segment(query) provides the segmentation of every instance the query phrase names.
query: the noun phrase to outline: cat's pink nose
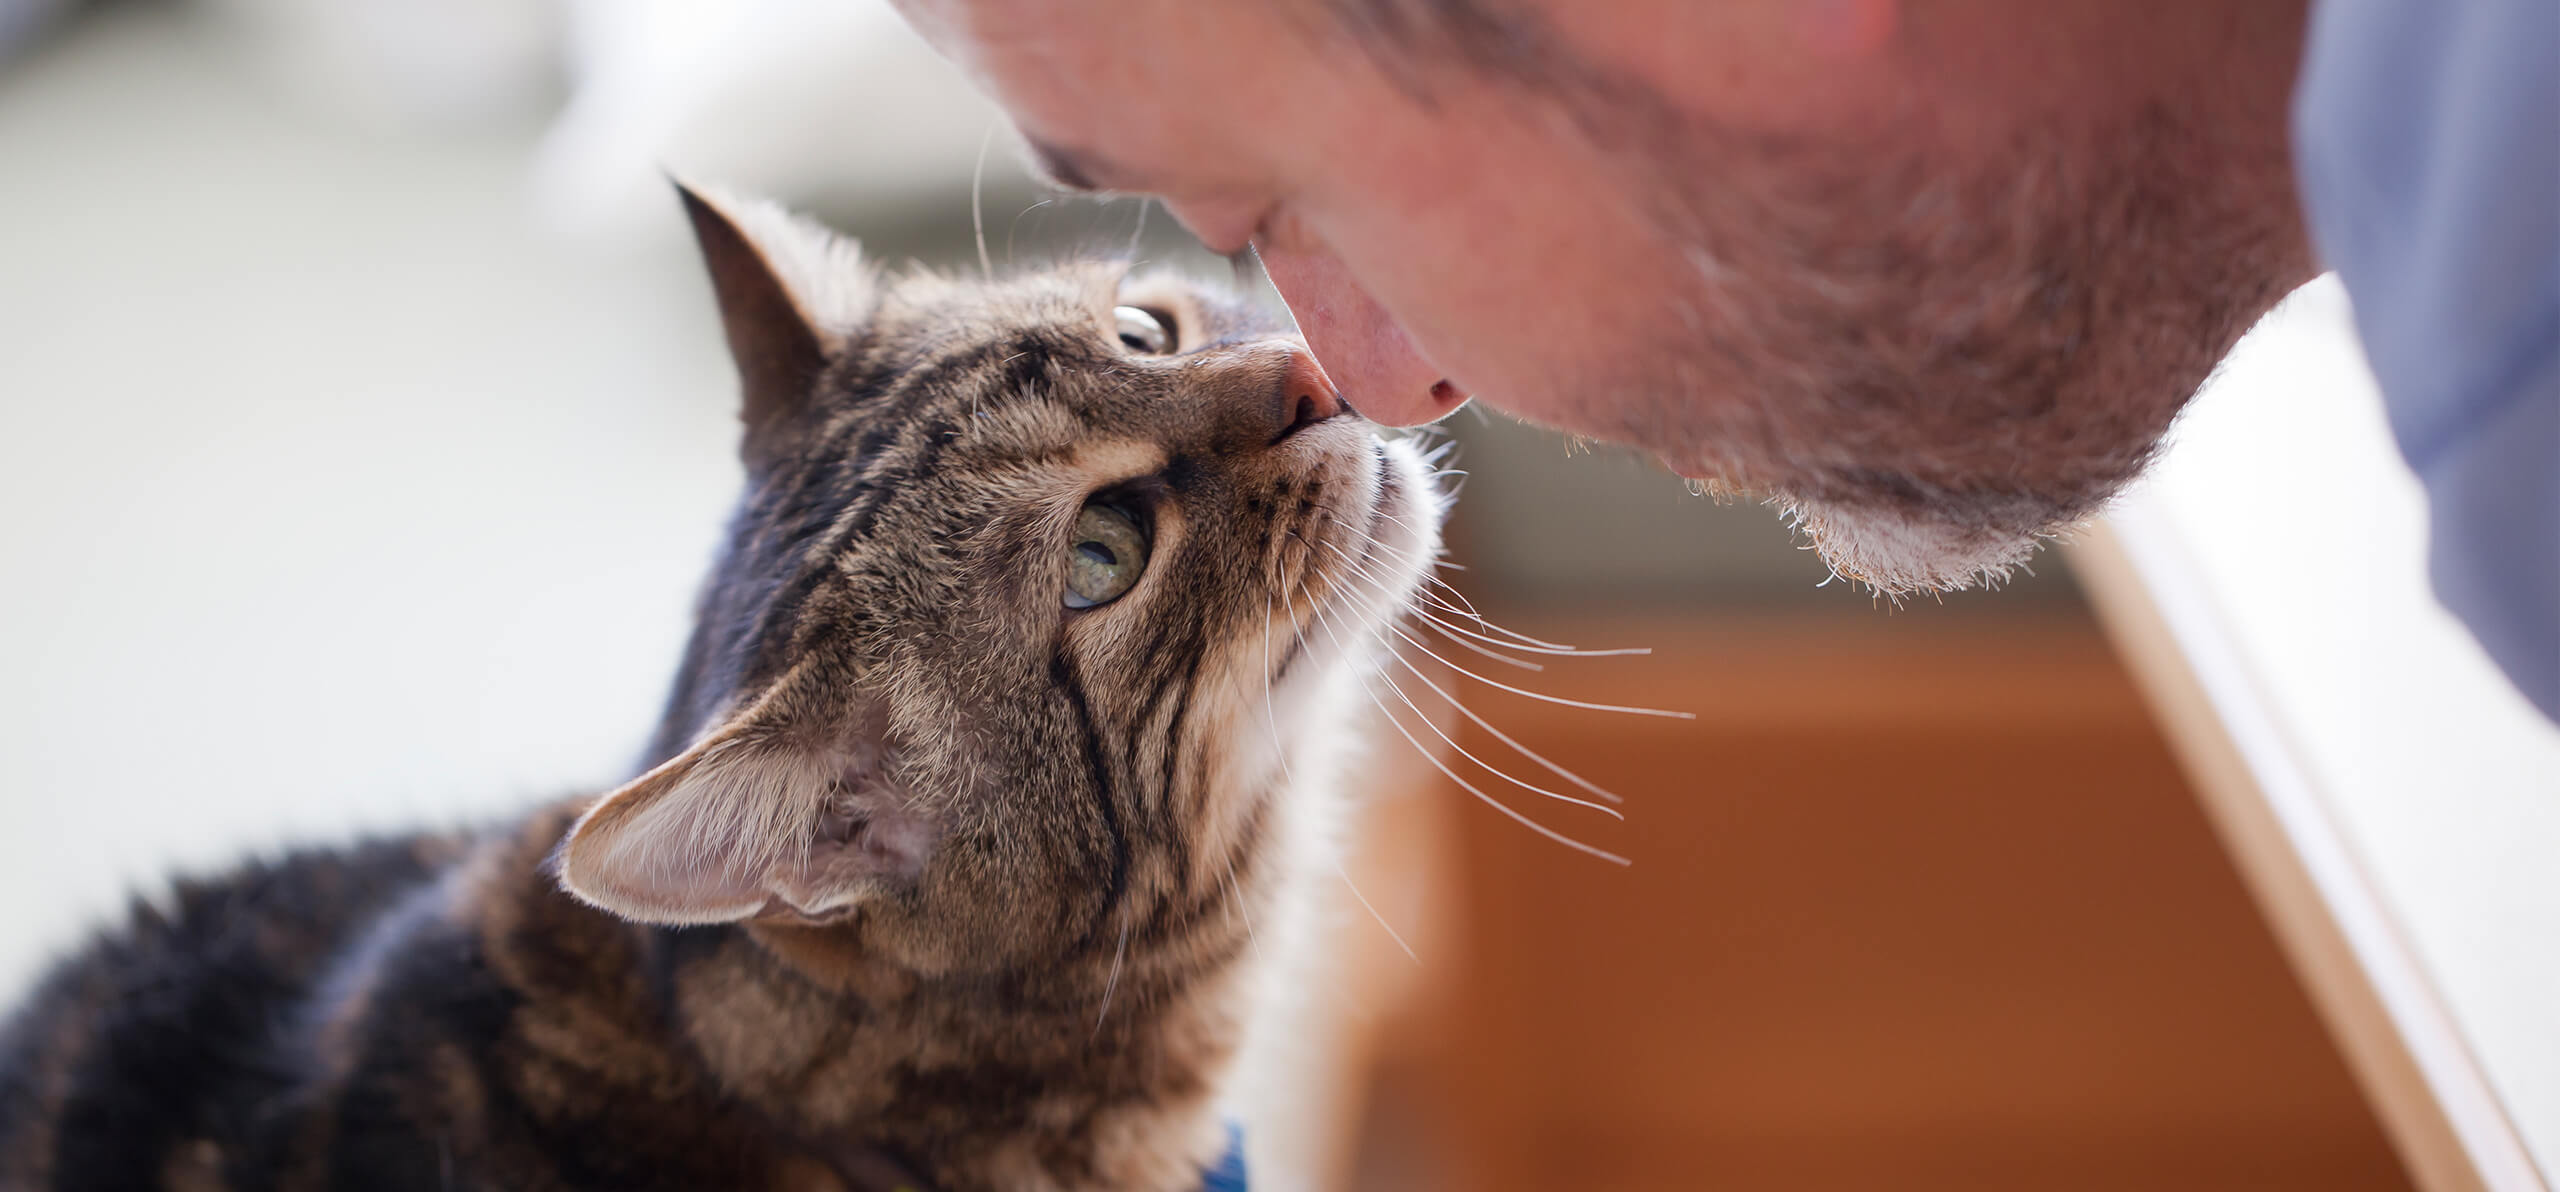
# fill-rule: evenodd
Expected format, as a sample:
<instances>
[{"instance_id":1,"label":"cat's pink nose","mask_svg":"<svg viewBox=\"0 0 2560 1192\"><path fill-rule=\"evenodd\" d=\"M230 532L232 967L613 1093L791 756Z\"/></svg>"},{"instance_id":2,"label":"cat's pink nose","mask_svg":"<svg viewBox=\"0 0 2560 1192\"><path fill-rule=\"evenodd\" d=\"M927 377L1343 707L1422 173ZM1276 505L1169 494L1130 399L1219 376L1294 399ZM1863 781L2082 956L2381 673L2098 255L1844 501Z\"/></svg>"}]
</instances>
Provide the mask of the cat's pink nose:
<instances>
[{"instance_id":1,"label":"cat's pink nose","mask_svg":"<svg viewBox=\"0 0 2560 1192\"><path fill-rule=\"evenodd\" d=\"M1290 360L1277 392L1273 422L1276 432L1270 441L1275 445L1308 426L1348 412L1348 407L1312 354L1301 348L1292 347Z\"/></svg>"}]
</instances>

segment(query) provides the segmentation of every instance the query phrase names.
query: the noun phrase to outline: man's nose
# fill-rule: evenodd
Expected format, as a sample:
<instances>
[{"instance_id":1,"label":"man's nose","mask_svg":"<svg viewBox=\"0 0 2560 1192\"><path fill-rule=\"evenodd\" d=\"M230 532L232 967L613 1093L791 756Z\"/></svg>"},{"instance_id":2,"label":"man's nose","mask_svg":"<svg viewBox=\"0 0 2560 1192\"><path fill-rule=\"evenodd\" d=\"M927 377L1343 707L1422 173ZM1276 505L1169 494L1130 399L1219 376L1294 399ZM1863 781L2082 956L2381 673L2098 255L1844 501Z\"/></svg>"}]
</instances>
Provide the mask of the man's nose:
<instances>
[{"instance_id":1,"label":"man's nose","mask_svg":"<svg viewBox=\"0 0 2560 1192\"><path fill-rule=\"evenodd\" d=\"M1438 420L1466 403L1467 395L1444 377L1415 349L1396 320L1351 278L1339 261L1327 253L1286 251L1262 253L1262 264L1291 309L1324 374L1338 384L1341 399L1366 418L1388 426L1413 426Z\"/></svg>"}]
</instances>

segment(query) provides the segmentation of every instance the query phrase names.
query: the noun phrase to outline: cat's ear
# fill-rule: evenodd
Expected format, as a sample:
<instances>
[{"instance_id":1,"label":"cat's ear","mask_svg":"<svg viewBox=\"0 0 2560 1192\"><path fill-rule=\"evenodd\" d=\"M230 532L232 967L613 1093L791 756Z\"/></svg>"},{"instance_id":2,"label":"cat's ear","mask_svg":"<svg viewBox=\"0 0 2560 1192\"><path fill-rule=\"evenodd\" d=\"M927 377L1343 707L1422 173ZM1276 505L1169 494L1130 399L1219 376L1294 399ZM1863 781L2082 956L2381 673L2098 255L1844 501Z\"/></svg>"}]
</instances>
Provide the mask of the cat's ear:
<instances>
[{"instance_id":1,"label":"cat's ear","mask_svg":"<svg viewBox=\"0 0 2560 1192\"><path fill-rule=\"evenodd\" d=\"M796 670L764 697L681 754L600 799L573 825L555 857L563 888L583 901L631 920L668 925L723 923L765 915L819 920L849 909L868 895L917 881L939 835L932 822L892 780L885 753L884 730L862 716L821 709L815 700L794 698L804 676Z\"/></svg>"},{"instance_id":2,"label":"cat's ear","mask_svg":"<svg viewBox=\"0 0 2560 1192\"><path fill-rule=\"evenodd\" d=\"M731 354L741 377L748 454L770 449L770 440L804 410L827 359L858 338L871 319L876 301L876 277L855 242L771 203L741 199L679 182L674 184L691 224L712 282Z\"/></svg>"}]
</instances>

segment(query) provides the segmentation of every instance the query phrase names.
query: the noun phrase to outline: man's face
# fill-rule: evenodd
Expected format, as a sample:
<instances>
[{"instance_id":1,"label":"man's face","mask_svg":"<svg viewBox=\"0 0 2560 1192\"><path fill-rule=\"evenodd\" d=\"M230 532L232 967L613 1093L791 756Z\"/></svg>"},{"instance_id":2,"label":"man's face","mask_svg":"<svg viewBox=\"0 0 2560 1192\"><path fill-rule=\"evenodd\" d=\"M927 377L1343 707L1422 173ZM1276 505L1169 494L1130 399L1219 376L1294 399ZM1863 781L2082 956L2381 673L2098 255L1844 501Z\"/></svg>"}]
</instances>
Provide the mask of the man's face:
<instances>
[{"instance_id":1,"label":"man's face","mask_svg":"<svg viewBox=\"0 0 2560 1192\"><path fill-rule=\"evenodd\" d=\"M1654 451L1672 469L1785 505L1836 569L1891 593L1964 585L2022 559L2034 540L2088 515L2138 468L2175 411L2241 329L2279 295L2288 263L2254 247L2265 231L2197 184L2193 134L2174 105L2131 101L2104 74L2077 82L2089 103L2022 103L2053 68L2022 44L2018 56L1920 52L1928 31L1896 29L1893 3L1559 6L1513 12L1490 46L1518 61L1488 68L1433 32L1393 45L1340 20L1359 3L1234 4L1171 0L1048 6L1023 0L900 0L921 31L994 91L1053 175L1066 183L1156 196L1213 250L1256 249L1332 379L1360 412L1391 425L1430 422L1474 396L1529 421Z\"/></svg>"}]
</instances>

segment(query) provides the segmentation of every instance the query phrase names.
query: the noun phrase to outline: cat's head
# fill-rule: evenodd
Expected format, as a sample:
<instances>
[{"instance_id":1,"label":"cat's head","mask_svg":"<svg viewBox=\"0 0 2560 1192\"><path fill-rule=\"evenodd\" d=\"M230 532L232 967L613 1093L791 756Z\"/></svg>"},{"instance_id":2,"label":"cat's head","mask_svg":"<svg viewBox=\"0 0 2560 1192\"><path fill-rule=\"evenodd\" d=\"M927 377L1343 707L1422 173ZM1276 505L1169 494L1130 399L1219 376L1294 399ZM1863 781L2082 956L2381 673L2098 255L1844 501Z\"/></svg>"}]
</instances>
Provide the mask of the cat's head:
<instances>
[{"instance_id":1,"label":"cat's head","mask_svg":"<svg viewBox=\"0 0 2560 1192\"><path fill-rule=\"evenodd\" d=\"M1297 337L1260 309L1175 278L1133 278L1119 264L1072 264L1000 280L880 276L850 243L776 208L685 193L743 383L747 493L707 591L654 769L601 799L575 826L556 857L565 887L594 906L655 924L817 920L859 932L863 948L923 971L987 972L1129 953L1234 929L1234 904L1274 879L1291 776L1322 769L1359 710L1378 714L1355 686L1383 627L1406 606L1436 551L1442 500L1418 454L1349 412Z\"/></svg>"}]
</instances>

